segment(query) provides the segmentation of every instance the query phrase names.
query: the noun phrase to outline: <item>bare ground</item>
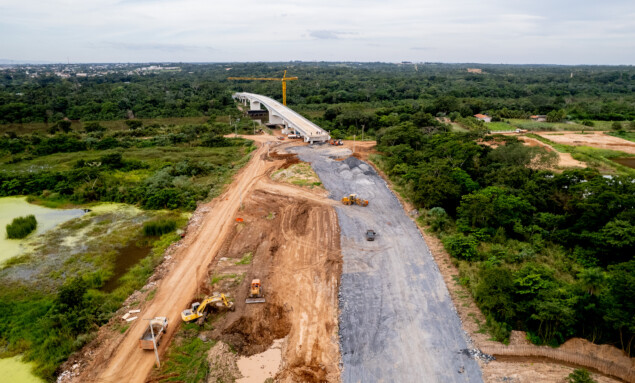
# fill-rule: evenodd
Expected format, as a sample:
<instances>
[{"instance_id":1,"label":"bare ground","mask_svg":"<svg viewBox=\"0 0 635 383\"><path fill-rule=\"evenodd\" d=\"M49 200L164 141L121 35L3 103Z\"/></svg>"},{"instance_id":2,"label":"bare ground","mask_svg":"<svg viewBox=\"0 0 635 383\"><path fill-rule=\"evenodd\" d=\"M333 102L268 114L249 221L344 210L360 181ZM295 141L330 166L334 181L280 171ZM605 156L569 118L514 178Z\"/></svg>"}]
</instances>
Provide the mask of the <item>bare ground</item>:
<instances>
[{"instance_id":1,"label":"bare ground","mask_svg":"<svg viewBox=\"0 0 635 383\"><path fill-rule=\"evenodd\" d=\"M171 323L159 349L160 355L164 354L180 322L180 312L193 301L197 294L205 294L217 289L227 290L236 304L236 311L222 317L216 326L214 335L228 342L243 355L251 355L266 350L275 339L286 337L282 368L278 375L279 381L339 381L339 349L337 339L337 296L341 266L338 225L332 201L325 200L319 189L312 191L291 185L273 183L268 176L275 169L297 161L287 156L273 154L267 157L269 142L276 140L270 136L250 137L262 143L249 162L238 174L226 192L211 202L198 208L191 220L184 239L173 246L143 292L137 292L127 300L127 304L140 302L138 317L168 316ZM138 339L145 327L145 321L136 320L123 333L121 320L116 315L108 325L102 327L96 339L69 360L62 368L73 372L65 375L63 381L84 382L144 382L152 370L154 354L138 349ZM255 276L263 280L267 304L244 305L248 285ZM238 274L238 278L222 280L220 286L209 286L209 277L216 272ZM250 250L254 258L250 265L235 265ZM155 287L157 292L152 299L145 303L145 297ZM216 356L223 361L222 350L215 350ZM243 223L236 223L235 217L243 217ZM222 286L225 281L233 286Z\"/></svg>"},{"instance_id":2,"label":"bare ground","mask_svg":"<svg viewBox=\"0 0 635 383\"><path fill-rule=\"evenodd\" d=\"M593 131L582 134L578 132L534 132L534 133L546 138L557 143L575 146L588 146L598 148L626 152L624 153L635 154L635 143L618 137L608 135L600 131Z\"/></svg>"}]
</instances>

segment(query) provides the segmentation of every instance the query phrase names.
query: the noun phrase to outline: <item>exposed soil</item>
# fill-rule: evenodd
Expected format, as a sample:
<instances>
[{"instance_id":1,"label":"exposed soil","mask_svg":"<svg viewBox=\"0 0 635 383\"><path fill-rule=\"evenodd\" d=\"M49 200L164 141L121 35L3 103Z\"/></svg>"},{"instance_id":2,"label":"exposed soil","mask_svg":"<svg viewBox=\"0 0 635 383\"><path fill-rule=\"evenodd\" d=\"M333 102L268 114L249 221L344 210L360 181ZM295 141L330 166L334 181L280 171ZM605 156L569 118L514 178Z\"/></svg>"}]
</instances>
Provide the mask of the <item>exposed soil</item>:
<instances>
[{"instance_id":1,"label":"exposed soil","mask_svg":"<svg viewBox=\"0 0 635 383\"><path fill-rule=\"evenodd\" d=\"M191 219L184 239L172 247L143 292L134 292L121 310L121 315L133 304L140 309L139 318L166 315L171 321L158 352L163 356L180 322L180 312L195 300L214 291L227 292L235 304L235 311L217 316L212 336L225 341L242 355L252 355L267 350L275 339L286 338L282 352L282 367L275 379L289 382L302 381L315 382L339 380L339 349L337 333L338 293L341 263L337 217L332 207L334 201L325 199L326 192L321 189L310 189L273 182L269 177L272 170L299 162L295 156L277 153L268 147L300 144L295 142L278 144L273 136L250 137L262 144L225 193L207 204L199 206ZM118 314L99 331L97 338L64 365L63 369L72 370L72 374L66 374L64 381L84 382L109 381L144 382L151 371L154 363L154 353L139 350L137 343L145 328L145 321L133 321L126 331ZM261 278L267 302L263 304L244 304L251 278ZM214 350L215 359L230 360L223 350ZM250 252L253 260L248 264L236 264ZM220 373L235 377L233 366ZM213 276L222 276L214 286L208 284ZM152 289L157 289L152 300L144 301ZM235 222L239 216L243 222Z\"/></svg>"},{"instance_id":2,"label":"exposed soil","mask_svg":"<svg viewBox=\"0 0 635 383\"><path fill-rule=\"evenodd\" d=\"M210 275L233 275L242 273L242 282L230 293L235 299L235 310L217 321L212 336L229 344L242 355L252 355L263 352L271 346L274 340L287 337L282 353L283 359L282 370L276 375L279 381L304 381L308 382L337 381L339 377L339 351L337 333L337 297L341 267L337 219L329 202L321 204L303 199L305 191L283 196L260 189L253 192L237 215L244 222L235 224L234 235L228 239L217 257L219 261L209 271ZM265 304L245 304L250 283L255 277L261 280L266 300ZM225 292L234 283L224 278L213 290ZM247 253L254 254L251 265L235 265ZM267 189L269 182L261 182L257 187Z\"/></svg>"},{"instance_id":3,"label":"exposed soil","mask_svg":"<svg viewBox=\"0 0 635 383\"><path fill-rule=\"evenodd\" d=\"M575 146L587 146L604 149L620 151L631 154L635 154L635 143L618 137L608 135L600 131L593 131L582 134L578 132L534 132L534 133L546 138L557 143Z\"/></svg>"},{"instance_id":4,"label":"exposed soil","mask_svg":"<svg viewBox=\"0 0 635 383\"><path fill-rule=\"evenodd\" d=\"M529 146L537 146L545 148L550 151L558 153L558 166L562 168L569 167L574 167L585 168L586 164L583 162L574 159L570 153L564 153L558 152L551 146L540 141L536 139L524 136L519 136L518 139L522 141Z\"/></svg>"}]
</instances>

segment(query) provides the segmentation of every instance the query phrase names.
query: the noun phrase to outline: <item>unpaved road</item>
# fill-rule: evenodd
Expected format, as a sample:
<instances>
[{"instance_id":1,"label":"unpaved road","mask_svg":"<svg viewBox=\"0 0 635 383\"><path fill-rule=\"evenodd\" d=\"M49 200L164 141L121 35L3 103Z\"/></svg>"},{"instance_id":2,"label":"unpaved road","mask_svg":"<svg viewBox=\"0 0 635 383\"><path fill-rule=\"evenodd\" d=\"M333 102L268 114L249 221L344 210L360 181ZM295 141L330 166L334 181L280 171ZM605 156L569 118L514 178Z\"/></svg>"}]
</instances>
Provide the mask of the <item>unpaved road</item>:
<instances>
[{"instance_id":1,"label":"unpaved road","mask_svg":"<svg viewBox=\"0 0 635 383\"><path fill-rule=\"evenodd\" d=\"M140 319L166 315L172 322L160 347L160 352L164 351L178 326L181 311L196 293L197 279L197 266L201 265L203 271L218 251L233 224L232 220L238 210L242 200L260 178L266 175L273 163L261 160L262 156L267 153L266 145L262 145L258 150L252 153L252 158L238 174L227 191L207 205L210 210L205 217L201 226L194 232L188 234L179 250L174 255L175 265L159 283L155 296L138 315ZM138 348L138 338L144 332L147 322L139 319L134 322L121 340L112 341L98 353L73 381L78 382L144 382L156 361L153 352L144 352ZM256 136L257 141L276 140L271 136ZM198 277L202 279L206 275L201 272Z\"/></svg>"},{"instance_id":2,"label":"unpaved road","mask_svg":"<svg viewBox=\"0 0 635 383\"><path fill-rule=\"evenodd\" d=\"M481 372L475 360L462 353L468 346L461 324L440 273L419 231L379 175L368 165L352 157L340 162L328 157L334 153L334 147L292 147L290 151L298 153L301 160L310 162L333 199L338 200L346 194L355 193L371 201L367 208L338 205L336 210L340 224L343 265L340 289L340 344L343 365L342 382L482 382ZM364 232L370 227L379 233L375 243L364 240Z\"/></svg>"}]
</instances>

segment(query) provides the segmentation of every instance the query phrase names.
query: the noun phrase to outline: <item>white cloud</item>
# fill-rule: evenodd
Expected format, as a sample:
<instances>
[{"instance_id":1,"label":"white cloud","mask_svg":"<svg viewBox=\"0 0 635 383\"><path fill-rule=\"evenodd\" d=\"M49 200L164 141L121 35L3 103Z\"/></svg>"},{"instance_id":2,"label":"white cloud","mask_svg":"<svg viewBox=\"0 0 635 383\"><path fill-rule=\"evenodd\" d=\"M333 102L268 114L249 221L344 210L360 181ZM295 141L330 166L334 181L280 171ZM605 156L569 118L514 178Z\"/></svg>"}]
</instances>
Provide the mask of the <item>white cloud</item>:
<instances>
[{"instance_id":1,"label":"white cloud","mask_svg":"<svg viewBox=\"0 0 635 383\"><path fill-rule=\"evenodd\" d=\"M89 1L69 0L0 0L0 58L66 61L67 56L74 62L141 61L263 61L291 60L430 61L465 62L635 64L635 4L630 0L607 0L601 3L589 0L529 0L511 2L506 0L447 0L443 2L428 0L359 1L286 1L268 2L245 0L239 3L220 0L93 0Z\"/></svg>"}]
</instances>

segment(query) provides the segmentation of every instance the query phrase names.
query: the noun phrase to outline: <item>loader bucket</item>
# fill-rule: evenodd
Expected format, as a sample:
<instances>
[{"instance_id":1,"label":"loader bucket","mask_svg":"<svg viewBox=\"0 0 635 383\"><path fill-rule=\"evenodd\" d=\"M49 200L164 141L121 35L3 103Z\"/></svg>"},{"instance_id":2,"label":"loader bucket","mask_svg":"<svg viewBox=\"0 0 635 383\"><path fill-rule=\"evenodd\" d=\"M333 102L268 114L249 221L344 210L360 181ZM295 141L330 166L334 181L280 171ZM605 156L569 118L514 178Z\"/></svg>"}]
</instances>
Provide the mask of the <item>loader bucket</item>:
<instances>
[{"instance_id":1,"label":"loader bucket","mask_svg":"<svg viewBox=\"0 0 635 383\"><path fill-rule=\"evenodd\" d=\"M260 298L247 298L245 301L246 304L263 303L267 302L266 301L264 297Z\"/></svg>"}]
</instances>

